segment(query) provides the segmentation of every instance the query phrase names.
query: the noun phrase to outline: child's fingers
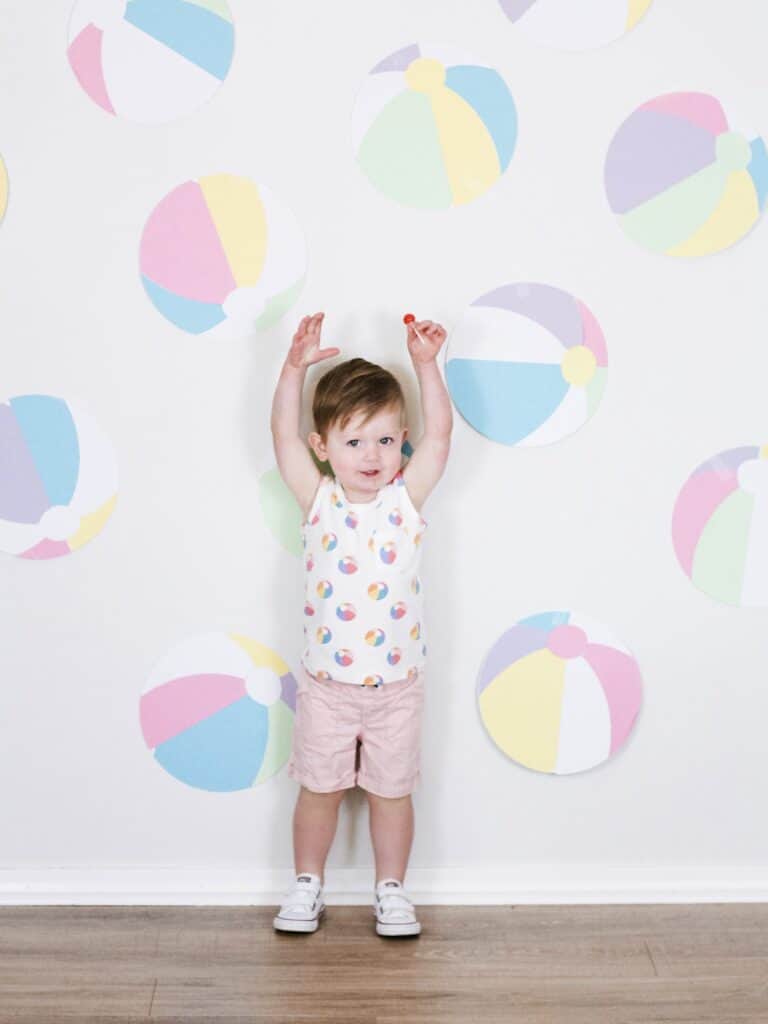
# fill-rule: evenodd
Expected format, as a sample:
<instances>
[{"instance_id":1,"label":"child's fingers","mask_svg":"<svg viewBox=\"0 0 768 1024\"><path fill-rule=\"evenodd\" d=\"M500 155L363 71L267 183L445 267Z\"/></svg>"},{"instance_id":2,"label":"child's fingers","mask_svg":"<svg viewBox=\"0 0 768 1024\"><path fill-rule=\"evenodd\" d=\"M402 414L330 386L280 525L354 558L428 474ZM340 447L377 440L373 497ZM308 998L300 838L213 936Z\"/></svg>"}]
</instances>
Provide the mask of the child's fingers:
<instances>
[{"instance_id":1,"label":"child's fingers","mask_svg":"<svg viewBox=\"0 0 768 1024\"><path fill-rule=\"evenodd\" d=\"M310 318L308 316L304 316L300 322L294 335L294 342L298 339L305 333L306 329L308 323Z\"/></svg>"},{"instance_id":2,"label":"child's fingers","mask_svg":"<svg viewBox=\"0 0 768 1024\"><path fill-rule=\"evenodd\" d=\"M323 359L334 357L340 353L340 349L336 347L332 347L320 350L316 353L316 357L318 360Z\"/></svg>"}]
</instances>

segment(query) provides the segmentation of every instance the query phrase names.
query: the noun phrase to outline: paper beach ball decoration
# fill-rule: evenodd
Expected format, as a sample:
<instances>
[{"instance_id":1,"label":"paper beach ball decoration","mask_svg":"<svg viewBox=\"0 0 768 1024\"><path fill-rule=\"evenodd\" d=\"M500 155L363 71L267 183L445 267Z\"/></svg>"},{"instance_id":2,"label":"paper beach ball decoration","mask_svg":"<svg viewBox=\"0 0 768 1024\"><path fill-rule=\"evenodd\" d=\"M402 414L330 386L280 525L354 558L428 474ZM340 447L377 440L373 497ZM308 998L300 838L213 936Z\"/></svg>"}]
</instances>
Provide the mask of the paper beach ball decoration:
<instances>
[{"instance_id":1,"label":"paper beach ball decoration","mask_svg":"<svg viewBox=\"0 0 768 1024\"><path fill-rule=\"evenodd\" d=\"M360 168L375 187L389 197L406 206L437 209L466 204L486 192L506 170L514 152L517 136L516 105L504 80L496 70L447 47L413 44L390 55L371 71L360 92L353 113L353 143Z\"/></svg>"},{"instance_id":2,"label":"paper beach ball decoration","mask_svg":"<svg viewBox=\"0 0 768 1024\"><path fill-rule=\"evenodd\" d=\"M7 170L2 157L0 157L0 223L5 214L7 208L9 192L9 184Z\"/></svg>"},{"instance_id":3,"label":"paper beach ball decoration","mask_svg":"<svg viewBox=\"0 0 768 1024\"><path fill-rule=\"evenodd\" d=\"M117 471L115 455L111 444L100 428L86 412L74 403L50 395L23 395L0 403L0 550L29 559L45 559L66 555L81 547L102 529L114 509L117 496Z\"/></svg>"},{"instance_id":4,"label":"paper beach ball decoration","mask_svg":"<svg viewBox=\"0 0 768 1024\"><path fill-rule=\"evenodd\" d=\"M723 105L714 97L704 93L685 92L662 95L642 105L624 121L611 142L605 164L604 180L608 201L624 232L636 243L654 252L679 257L696 257L724 250L747 234L761 217L768 192L768 155L763 138L746 129L743 121L731 125Z\"/></svg>"},{"instance_id":5,"label":"paper beach ball decoration","mask_svg":"<svg viewBox=\"0 0 768 1024\"><path fill-rule=\"evenodd\" d=\"M259 498L262 515L265 523L272 534L286 551L300 558L303 550L301 530L302 513L297 501L283 480L277 467L264 472L259 480Z\"/></svg>"},{"instance_id":6,"label":"paper beach ball decoration","mask_svg":"<svg viewBox=\"0 0 768 1024\"><path fill-rule=\"evenodd\" d=\"M590 418L601 401L607 373L607 351L602 331L591 311L579 300L559 289L540 283L507 284L480 297L472 304L448 339L445 369L448 388L459 412L477 431L492 440L510 445L535 446L550 444L574 432Z\"/></svg>"},{"instance_id":7,"label":"paper beach ball decoration","mask_svg":"<svg viewBox=\"0 0 768 1024\"><path fill-rule=\"evenodd\" d=\"M534 42L561 50L582 50L601 46L614 40L634 28L651 6L653 0L500 0L501 7L511 21L520 22L521 28Z\"/></svg>"},{"instance_id":8,"label":"paper beach ball decoration","mask_svg":"<svg viewBox=\"0 0 768 1024\"><path fill-rule=\"evenodd\" d=\"M306 266L306 244L294 215L266 188L240 176L217 174L186 182L173 190L156 206L145 226L140 245L140 269L145 290L158 311L172 323L191 334L212 338L237 336L273 325L297 299L304 282Z\"/></svg>"},{"instance_id":9,"label":"paper beach ball decoration","mask_svg":"<svg viewBox=\"0 0 768 1024\"><path fill-rule=\"evenodd\" d=\"M672 522L672 536L675 553L683 570L697 588L713 598L729 605L745 607L768 607L768 446L748 446L724 451L704 462L693 472L681 489L674 507Z\"/></svg>"},{"instance_id":10,"label":"paper beach ball decoration","mask_svg":"<svg viewBox=\"0 0 768 1024\"><path fill-rule=\"evenodd\" d=\"M140 701L140 724L145 744L151 749L157 762L174 778L193 787L222 793L245 789L267 781L280 770L289 758L296 702L297 681L281 657L266 646L237 634L209 633L188 639L174 648L154 667Z\"/></svg>"},{"instance_id":11,"label":"paper beach ball decoration","mask_svg":"<svg viewBox=\"0 0 768 1024\"><path fill-rule=\"evenodd\" d=\"M475 691L483 724L497 747L511 759L532 770L555 774L570 774L594 768L616 754L629 737L641 705L642 681L636 659L601 625L569 612L546 612L522 620L499 637L482 664Z\"/></svg>"},{"instance_id":12,"label":"paper beach ball decoration","mask_svg":"<svg viewBox=\"0 0 768 1024\"><path fill-rule=\"evenodd\" d=\"M194 111L212 97L228 74L234 52L234 28L227 3L222 0L80 0L73 8L69 29L68 59L81 87L95 103L110 114L143 123L161 123Z\"/></svg>"}]
</instances>

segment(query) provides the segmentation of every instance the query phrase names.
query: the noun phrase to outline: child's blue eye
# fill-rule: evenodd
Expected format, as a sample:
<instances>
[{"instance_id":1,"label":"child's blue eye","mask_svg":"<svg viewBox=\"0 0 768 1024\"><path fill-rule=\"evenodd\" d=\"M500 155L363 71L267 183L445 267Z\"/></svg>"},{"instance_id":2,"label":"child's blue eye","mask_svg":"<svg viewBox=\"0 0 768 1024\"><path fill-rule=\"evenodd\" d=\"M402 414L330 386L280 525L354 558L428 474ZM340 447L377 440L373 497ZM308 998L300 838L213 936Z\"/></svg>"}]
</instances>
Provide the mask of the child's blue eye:
<instances>
[{"instance_id":1,"label":"child's blue eye","mask_svg":"<svg viewBox=\"0 0 768 1024\"><path fill-rule=\"evenodd\" d=\"M385 437L381 439L380 438L380 443L385 444L389 444L393 442L393 438L389 437Z\"/></svg>"},{"instance_id":2,"label":"child's blue eye","mask_svg":"<svg viewBox=\"0 0 768 1024\"><path fill-rule=\"evenodd\" d=\"M359 443L357 439L353 439L348 441L347 444L352 446L355 447Z\"/></svg>"}]
</instances>

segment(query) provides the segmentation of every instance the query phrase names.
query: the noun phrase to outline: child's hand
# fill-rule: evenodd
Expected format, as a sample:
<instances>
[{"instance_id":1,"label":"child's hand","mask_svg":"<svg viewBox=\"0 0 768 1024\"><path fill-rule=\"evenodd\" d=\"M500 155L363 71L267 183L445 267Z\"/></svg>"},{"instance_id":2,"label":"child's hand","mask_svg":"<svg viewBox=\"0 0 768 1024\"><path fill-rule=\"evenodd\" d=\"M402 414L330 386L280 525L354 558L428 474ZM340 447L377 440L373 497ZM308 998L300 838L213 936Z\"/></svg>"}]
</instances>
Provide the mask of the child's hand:
<instances>
[{"instance_id":1,"label":"child's hand","mask_svg":"<svg viewBox=\"0 0 768 1024\"><path fill-rule=\"evenodd\" d=\"M414 363L423 364L434 361L447 336L445 329L440 324L427 320L414 323L409 323L407 327L407 344L409 352ZM418 329L418 336L415 329Z\"/></svg>"},{"instance_id":2,"label":"child's hand","mask_svg":"<svg viewBox=\"0 0 768 1024\"><path fill-rule=\"evenodd\" d=\"M339 354L340 348L334 348L319 349L322 324L325 313L317 313L313 316L307 316L302 319L292 341L291 347L288 353L287 360L293 367L300 369Z\"/></svg>"}]
</instances>

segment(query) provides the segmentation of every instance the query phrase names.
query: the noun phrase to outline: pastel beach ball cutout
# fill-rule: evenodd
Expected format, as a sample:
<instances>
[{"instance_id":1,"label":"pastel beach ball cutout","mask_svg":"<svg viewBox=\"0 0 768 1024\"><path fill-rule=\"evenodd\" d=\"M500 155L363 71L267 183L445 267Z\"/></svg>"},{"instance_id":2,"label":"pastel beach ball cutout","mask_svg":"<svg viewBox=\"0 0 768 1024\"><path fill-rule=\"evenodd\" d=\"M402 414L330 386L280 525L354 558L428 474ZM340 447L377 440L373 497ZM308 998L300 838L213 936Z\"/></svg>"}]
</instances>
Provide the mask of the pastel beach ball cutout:
<instances>
[{"instance_id":1,"label":"pastel beach ball cutout","mask_svg":"<svg viewBox=\"0 0 768 1024\"><path fill-rule=\"evenodd\" d=\"M637 25L651 7L653 0L500 0L500 7L512 22L519 22L521 30L535 43L561 50L586 50L607 44L627 33Z\"/></svg>"},{"instance_id":2,"label":"pastel beach ball cutout","mask_svg":"<svg viewBox=\"0 0 768 1024\"><path fill-rule=\"evenodd\" d=\"M675 554L682 569L697 589L723 603L739 607L768 607L768 444L726 450L700 464L683 485L675 503L672 519L672 538Z\"/></svg>"},{"instance_id":3,"label":"pastel beach ball cutout","mask_svg":"<svg viewBox=\"0 0 768 1024\"><path fill-rule=\"evenodd\" d=\"M532 770L554 774L571 774L591 769L614 756L628 739L641 706L642 682L636 660L603 626L569 612L545 612L520 621L497 640L484 661L478 677L476 692L481 719L491 739L506 756Z\"/></svg>"},{"instance_id":4,"label":"pastel beach ball cutout","mask_svg":"<svg viewBox=\"0 0 768 1024\"><path fill-rule=\"evenodd\" d=\"M306 245L295 215L267 188L241 176L216 174L183 183L166 195L150 214L142 234L139 255L141 279L146 292L157 311L182 331L212 339L240 336L273 326L296 301L303 287L306 270Z\"/></svg>"},{"instance_id":5,"label":"pastel beach ball cutout","mask_svg":"<svg viewBox=\"0 0 768 1024\"><path fill-rule=\"evenodd\" d=\"M234 55L234 27L226 0L80 0L74 5L70 19L67 57L81 88L97 105L109 114L139 123L163 123L196 110L213 96L227 77Z\"/></svg>"},{"instance_id":6,"label":"pastel beach ball cutout","mask_svg":"<svg viewBox=\"0 0 768 1024\"><path fill-rule=\"evenodd\" d=\"M447 386L458 411L475 430L492 440L509 445L536 447L553 443L579 430L596 411L601 401L607 377L608 357L604 335L593 313L584 303L556 287L535 283L507 284L477 299L465 313L448 339L445 369Z\"/></svg>"},{"instance_id":7,"label":"pastel beach ball cutout","mask_svg":"<svg viewBox=\"0 0 768 1024\"><path fill-rule=\"evenodd\" d=\"M260 507L264 523L274 537L287 552L297 557L301 557L303 552L302 535L302 512L293 494L284 482L277 468L273 467L262 474L258 483Z\"/></svg>"},{"instance_id":8,"label":"pastel beach ball cutout","mask_svg":"<svg viewBox=\"0 0 768 1024\"><path fill-rule=\"evenodd\" d=\"M153 669L140 701L139 718L144 741L158 762L172 777L195 788L218 792L232 792L261 784L276 774L289 759L296 702L297 682L283 659L268 647L237 634L211 633L187 639L169 652Z\"/></svg>"},{"instance_id":9,"label":"pastel beach ball cutout","mask_svg":"<svg viewBox=\"0 0 768 1024\"><path fill-rule=\"evenodd\" d=\"M604 182L609 205L626 236L650 251L676 257L698 257L722 251L740 240L759 222L768 196L768 152L763 138L746 127L746 119L730 122L725 108L717 98L706 93L682 92L658 96L639 107L621 124L609 147L605 161Z\"/></svg>"},{"instance_id":10,"label":"pastel beach ball cutout","mask_svg":"<svg viewBox=\"0 0 768 1024\"><path fill-rule=\"evenodd\" d=\"M52 395L22 395L0 403L0 550L28 559L48 559L69 554L83 546L103 529L115 508L118 487L116 458L112 444L92 417L76 403Z\"/></svg>"},{"instance_id":11,"label":"pastel beach ball cutout","mask_svg":"<svg viewBox=\"0 0 768 1024\"><path fill-rule=\"evenodd\" d=\"M353 145L360 168L372 184L386 196L406 206L428 209L449 208L467 203L484 194L507 170L517 141L517 109L508 87L498 71L448 47L412 44L390 55L372 69L358 96L352 119Z\"/></svg>"}]
</instances>

